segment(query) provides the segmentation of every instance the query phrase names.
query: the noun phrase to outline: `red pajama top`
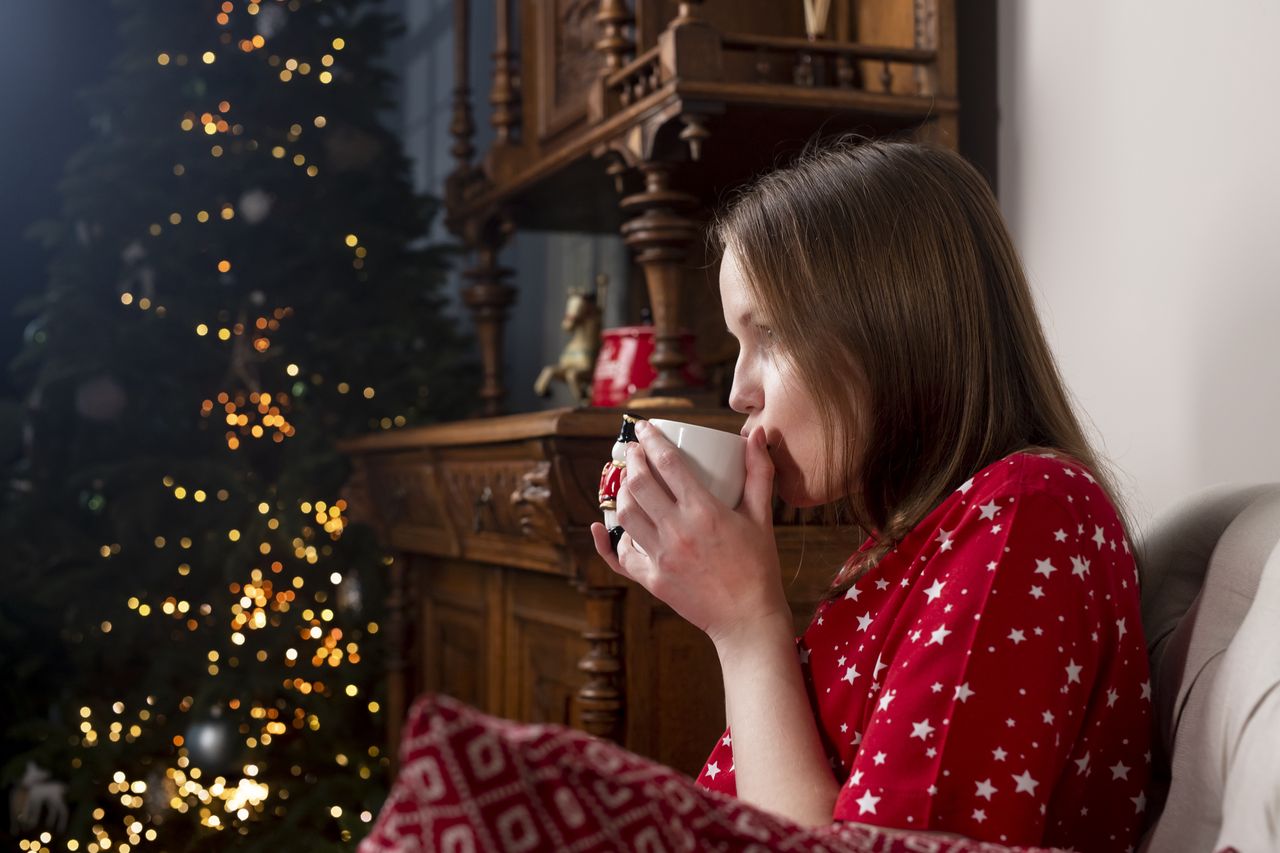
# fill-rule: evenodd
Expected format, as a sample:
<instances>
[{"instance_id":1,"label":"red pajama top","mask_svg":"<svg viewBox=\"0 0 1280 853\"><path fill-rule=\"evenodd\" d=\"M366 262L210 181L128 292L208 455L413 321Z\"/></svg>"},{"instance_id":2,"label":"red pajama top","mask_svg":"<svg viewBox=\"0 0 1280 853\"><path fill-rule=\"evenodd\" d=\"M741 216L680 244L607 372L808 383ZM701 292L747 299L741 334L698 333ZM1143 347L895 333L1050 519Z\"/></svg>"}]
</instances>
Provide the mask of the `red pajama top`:
<instances>
[{"instance_id":1,"label":"red pajama top","mask_svg":"<svg viewBox=\"0 0 1280 853\"><path fill-rule=\"evenodd\" d=\"M1134 559L1114 508L1087 469L1073 459L1018 452L987 466L952 493L843 597L821 605L796 646L819 731L840 787L833 818L908 829L934 829L1009 845L1049 845L1086 851L1131 851L1143 824L1150 760L1151 692ZM725 730L696 781L708 789L736 794L731 730Z\"/></svg>"}]
</instances>

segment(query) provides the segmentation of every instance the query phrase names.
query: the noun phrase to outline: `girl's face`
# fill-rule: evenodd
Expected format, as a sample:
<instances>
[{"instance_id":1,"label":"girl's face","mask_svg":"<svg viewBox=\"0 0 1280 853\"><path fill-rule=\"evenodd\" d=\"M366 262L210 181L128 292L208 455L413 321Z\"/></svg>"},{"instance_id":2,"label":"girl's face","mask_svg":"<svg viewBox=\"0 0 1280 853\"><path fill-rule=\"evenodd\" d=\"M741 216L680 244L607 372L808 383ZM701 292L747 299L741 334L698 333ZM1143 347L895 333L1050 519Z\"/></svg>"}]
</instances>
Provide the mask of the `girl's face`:
<instances>
[{"instance_id":1,"label":"girl's face","mask_svg":"<svg viewBox=\"0 0 1280 853\"><path fill-rule=\"evenodd\" d=\"M731 409L748 416L741 434L748 436L757 425L764 427L776 471L776 485L779 496L794 507L816 506L834 500L830 479L816 403L788 358L753 304L732 250L726 249L720 266L719 285L726 326L741 344L729 400Z\"/></svg>"}]
</instances>

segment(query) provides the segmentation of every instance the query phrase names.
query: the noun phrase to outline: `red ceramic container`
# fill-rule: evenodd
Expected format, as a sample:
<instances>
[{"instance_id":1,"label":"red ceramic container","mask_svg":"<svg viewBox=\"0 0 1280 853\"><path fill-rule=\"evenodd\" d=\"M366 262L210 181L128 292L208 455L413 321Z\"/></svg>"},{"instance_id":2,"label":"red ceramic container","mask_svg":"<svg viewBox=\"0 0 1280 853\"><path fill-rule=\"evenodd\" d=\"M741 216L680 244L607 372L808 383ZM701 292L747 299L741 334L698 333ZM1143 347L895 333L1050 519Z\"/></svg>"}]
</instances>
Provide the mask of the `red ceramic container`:
<instances>
[{"instance_id":1,"label":"red ceramic container","mask_svg":"<svg viewBox=\"0 0 1280 853\"><path fill-rule=\"evenodd\" d=\"M592 406L611 407L621 406L637 392L649 387L656 378L656 372L649 363L654 349L654 325L636 325L611 328L602 330L602 343L593 374ZM685 331L681 333L681 347L687 360L681 375L689 387L702 387L705 383L705 374L696 360L693 332Z\"/></svg>"}]
</instances>

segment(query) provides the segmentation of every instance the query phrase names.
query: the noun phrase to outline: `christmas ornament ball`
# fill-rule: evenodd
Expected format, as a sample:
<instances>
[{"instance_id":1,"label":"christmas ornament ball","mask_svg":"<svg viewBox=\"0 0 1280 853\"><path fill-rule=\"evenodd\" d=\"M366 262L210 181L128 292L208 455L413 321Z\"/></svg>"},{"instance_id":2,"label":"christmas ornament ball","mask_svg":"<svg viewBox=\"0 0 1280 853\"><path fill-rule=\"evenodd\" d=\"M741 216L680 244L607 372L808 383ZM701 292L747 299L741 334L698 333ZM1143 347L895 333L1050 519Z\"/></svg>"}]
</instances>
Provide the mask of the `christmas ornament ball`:
<instances>
[{"instance_id":1,"label":"christmas ornament ball","mask_svg":"<svg viewBox=\"0 0 1280 853\"><path fill-rule=\"evenodd\" d=\"M208 717L193 721L186 731L185 744L192 763L207 773L224 775L232 771L236 745L235 731L232 722L224 717L220 706L215 706L210 712Z\"/></svg>"}]
</instances>

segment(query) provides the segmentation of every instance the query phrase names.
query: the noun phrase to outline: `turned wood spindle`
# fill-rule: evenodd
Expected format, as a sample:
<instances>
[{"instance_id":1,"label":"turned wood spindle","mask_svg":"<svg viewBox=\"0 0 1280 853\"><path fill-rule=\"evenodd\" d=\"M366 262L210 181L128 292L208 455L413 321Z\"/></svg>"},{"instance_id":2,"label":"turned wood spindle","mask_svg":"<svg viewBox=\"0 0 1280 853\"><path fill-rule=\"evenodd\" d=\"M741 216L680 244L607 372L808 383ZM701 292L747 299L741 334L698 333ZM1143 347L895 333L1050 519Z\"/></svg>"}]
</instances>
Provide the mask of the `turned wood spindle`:
<instances>
[{"instance_id":1,"label":"turned wood spindle","mask_svg":"<svg viewBox=\"0 0 1280 853\"><path fill-rule=\"evenodd\" d=\"M681 374L686 359L680 345L680 297L684 264L688 246L699 234L700 224L680 212L697 206L697 198L689 193L671 189L669 185L672 164L663 162L645 162L639 167L644 174L646 187L643 192L624 197L621 202L622 210L638 214L621 226L625 244L633 250L644 271L654 320L655 348L650 361L657 375L650 389L651 393L678 391L686 387Z\"/></svg>"},{"instance_id":2,"label":"turned wood spindle","mask_svg":"<svg viewBox=\"0 0 1280 853\"><path fill-rule=\"evenodd\" d=\"M492 107L491 123L495 130L495 145L510 145L514 140L514 131L521 121L517 104L519 99L515 55L511 48L511 24L509 10L510 0L496 0L496 13L497 41L493 59L493 81L489 100Z\"/></svg>"},{"instance_id":3,"label":"turned wood spindle","mask_svg":"<svg viewBox=\"0 0 1280 853\"><path fill-rule=\"evenodd\" d=\"M588 645L588 651L578 664L578 669L587 676L587 681L577 692L583 728L591 734L618 742L623 742L624 678L622 660L622 590L617 588L589 588L584 589L587 629L581 634Z\"/></svg>"},{"instance_id":4,"label":"turned wood spindle","mask_svg":"<svg viewBox=\"0 0 1280 853\"><path fill-rule=\"evenodd\" d=\"M598 10L594 19L601 33L601 37L594 46L604 59L599 75L605 77L622 68L629 60L635 49L635 44L624 35L624 27L633 22L633 18L624 0L600 0Z\"/></svg>"},{"instance_id":5,"label":"turned wood spindle","mask_svg":"<svg viewBox=\"0 0 1280 853\"><path fill-rule=\"evenodd\" d=\"M475 151L472 141L475 129L470 100L469 75L469 0L454 0L454 81L450 132L454 140L450 150L456 162L454 175L465 176L473 169L471 161Z\"/></svg>"},{"instance_id":6,"label":"turned wood spindle","mask_svg":"<svg viewBox=\"0 0 1280 853\"><path fill-rule=\"evenodd\" d=\"M497 252L505 238L488 238L479 246L476 266L463 272L463 277L472 283L462 290L463 302L471 309L477 339L481 349L483 378L479 395L481 402L481 412L485 417L504 413L505 388L503 381L503 336L508 309L515 299L515 289L505 283L514 271L497 265Z\"/></svg>"},{"instance_id":7,"label":"turned wood spindle","mask_svg":"<svg viewBox=\"0 0 1280 853\"><path fill-rule=\"evenodd\" d=\"M413 625L411 620L409 603L411 599L407 585L408 580L403 556L396 556L390 564L390 589L387 599L387 632L388 638L386 660L387 684L387 703L386 711L389 722L386 749L395 769L399 748L400 725L408 710L411 670Z\"/></svg>"}]
</instances>

